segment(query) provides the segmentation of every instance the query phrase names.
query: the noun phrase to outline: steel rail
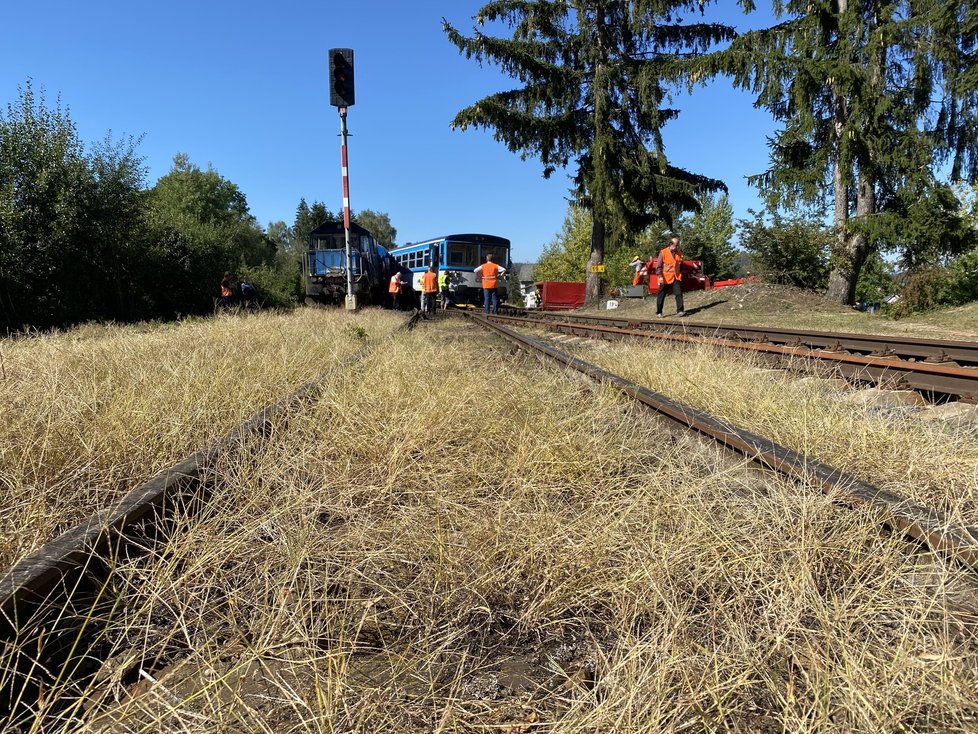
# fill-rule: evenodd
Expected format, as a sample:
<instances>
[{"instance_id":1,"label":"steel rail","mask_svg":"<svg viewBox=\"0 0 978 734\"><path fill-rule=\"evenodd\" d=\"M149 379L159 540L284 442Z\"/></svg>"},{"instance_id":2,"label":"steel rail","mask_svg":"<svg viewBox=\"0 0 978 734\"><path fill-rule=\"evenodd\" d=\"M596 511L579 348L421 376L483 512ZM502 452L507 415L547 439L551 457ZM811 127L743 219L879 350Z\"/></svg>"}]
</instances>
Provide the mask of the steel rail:
<instances>
[{"instance_id":1,"label":"steel rail","mask_svg":"<svg viewBox=\"0 0 978 734\"><path fill-rule=\"evenodd\" d=\"M0 687L0 726L26 714L15 710L23 708L24 691L30 688L40 695L40 684L32 679L51 671L66 671L70 678L82 677L94 656L77 645L96 610L112 605L106 590L114 562L124 557L135 557L146 551L145 543L166 537L173 515L184 506L203 511L212 491L207 485L209 472L221 455L253 437L268 437L277 422L315 399L323 386L338 371L352 367L371 351L367 345L275 403L267 406L206 447L137 486L106 510L100 511L37 549L13 565L0 580L0 658L4 666Z\"/></svg>"},{"instance_id":2,"label":"steel rail","mask_svg":"<svg viewBox=\"0 0 978 734\"><path fill-rule=\"evenodd\" d=\"M469 316L524 349L547 356L598 381L613 385L624 393L681 426L709 437L732 450L799 482L813 484L827 494L837 496L848 503L870 507L882 514L883 522L898 529L929 547L978 570L978 530L953 521L937 510L866 482L842 470L834 468L744 429L724 422L701 410L688 406L559 350L548 344L504 326L498 320L479 315Z\"/></svg>"},{"instance_id":3,"label":"steel rail","mask_svg":"<svg viewBox=\"0 0 978 734\"><path fill-rule=\"evenodd\" d=\"M887 356L868 356L830 349L815 349L800 345L781 345L762 342L747 342L715 337L654 331L584 323L576 323L525 316L493 316L489 318L508 323L534 326L590 338L621 339L625 338L654 339L690 344L706 344L753 352L769 356L816 360L833 364L847 378L918 391L933 399L953 397L963 402L978 403L978 369L928 362L915 362Z\"/></svg>"},{"instance_id":4,"label":"steel rail","mask_svg":"<svg viewBox=\"0 0 978 734\"><path fill-rule=\"evenodd\" d=\"M653 329L657 331L681 331L686 334L709 335L747 341L760 341L792 346L804 346L814 349L844 350L865 355L897 357L908 360L924 360L939 364L953 362L960 366L978 366L978 342L972 341L931 339L886 335L839 332L825 332L756 326L742 326L693 322L688 319L642 319L561 312L536 312L540 320L558 320L634 329Z\"/></svg>"}]
</instances>

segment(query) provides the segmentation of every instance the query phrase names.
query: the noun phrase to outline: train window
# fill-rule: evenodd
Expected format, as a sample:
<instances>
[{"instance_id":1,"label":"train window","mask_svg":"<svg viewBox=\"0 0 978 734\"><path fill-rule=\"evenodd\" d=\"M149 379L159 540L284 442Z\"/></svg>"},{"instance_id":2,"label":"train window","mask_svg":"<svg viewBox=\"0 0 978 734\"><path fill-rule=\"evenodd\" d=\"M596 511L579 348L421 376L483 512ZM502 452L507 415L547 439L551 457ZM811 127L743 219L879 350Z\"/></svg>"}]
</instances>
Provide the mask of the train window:
<instances>
[{"instance_id":1,"label":"train window","mask_svg":"<svg viewBox=\"0 0 978 734\"><path fill-rule=\"evenodd\" d=\"M448 266L465 266L474 267L478 265L478 247L475 245L453 243L448 244Z\"/></svg>"},{"instance_id":2,"label":"train window","mask_svg":"<svg viewBox=\"0 0 978 734\"><path fill-rule=\"evenodd\" d=\"M508 248L500 245L483 245L481 248L481 258L480 262L485 262L487 255L491 254L495 263L504 267L507 267L508 255Z\"/></svg>"}]
</instances>

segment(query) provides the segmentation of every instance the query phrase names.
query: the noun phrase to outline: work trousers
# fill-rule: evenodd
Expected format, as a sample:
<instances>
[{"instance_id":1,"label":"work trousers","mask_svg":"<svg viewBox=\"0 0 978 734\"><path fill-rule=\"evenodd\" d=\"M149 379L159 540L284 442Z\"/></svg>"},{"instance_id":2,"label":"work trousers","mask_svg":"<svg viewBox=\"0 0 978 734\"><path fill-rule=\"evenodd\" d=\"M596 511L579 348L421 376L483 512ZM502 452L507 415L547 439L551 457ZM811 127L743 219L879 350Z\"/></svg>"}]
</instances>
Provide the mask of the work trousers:
<instances>
[{"instance_id":1,"label":"work trousers","mask_svg":"<svg viewBox=\"0 0 978 734\"><path fill-rule=\"evenodd\" d=\"M490 304L492 308L492 313L498 314L499 308L499 300L497 290L494 288L490 289L483 289L485 313L490 314Z\"/></svg>"},{"instance_id":2,"label":"work trousers","mask_svg":"<svg viewBox=\"0 0 978 734\"><path fill-rule=\"evenodd\" d=\"M656 313L662 315L666 295L666 289L670 287L675 297L677 314L684 312L684 307L683 294L680 280L676 279L670 286L664 283L661 284L657 293L656 304Z\"/></svg>"}]
</instances>

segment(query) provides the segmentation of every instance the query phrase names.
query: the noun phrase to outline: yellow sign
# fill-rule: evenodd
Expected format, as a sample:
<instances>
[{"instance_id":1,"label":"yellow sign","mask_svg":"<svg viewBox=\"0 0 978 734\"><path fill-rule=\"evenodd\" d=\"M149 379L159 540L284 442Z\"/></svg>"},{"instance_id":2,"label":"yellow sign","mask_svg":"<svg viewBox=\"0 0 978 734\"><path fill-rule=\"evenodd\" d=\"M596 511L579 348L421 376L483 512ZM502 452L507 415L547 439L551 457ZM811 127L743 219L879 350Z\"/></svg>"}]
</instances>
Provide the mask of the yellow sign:
<instances>
[{"instance_id":1,"label":"yellow sign","mask_svg":"<svg viewBox=\"0 0 978 734\"><path fill-rule=\"evenodd\" d=\"M590 272L595 273L605 273L605 264L599 264L597 265L590 265Z\"/></svg>"}]
</instances>

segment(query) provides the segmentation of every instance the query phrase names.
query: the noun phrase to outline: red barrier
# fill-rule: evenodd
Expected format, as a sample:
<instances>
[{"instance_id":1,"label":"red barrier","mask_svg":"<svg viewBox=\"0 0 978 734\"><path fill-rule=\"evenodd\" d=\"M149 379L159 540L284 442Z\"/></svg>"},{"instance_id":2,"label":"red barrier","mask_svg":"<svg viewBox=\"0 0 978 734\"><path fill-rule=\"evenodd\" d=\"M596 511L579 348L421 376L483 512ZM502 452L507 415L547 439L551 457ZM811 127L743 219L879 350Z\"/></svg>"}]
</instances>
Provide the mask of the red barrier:
<instances>
[{"instance_id":1,"label":"red barrier","mask_svg":"<svg viewBox=\"0 0 978 734\"><path fill-rule=\"evenodd\" d=\"M535 284L540 294L540 310L568 310L582 307L585 302L585 283L579 282L544 281Z\"/></svg>"}]
</instances>

